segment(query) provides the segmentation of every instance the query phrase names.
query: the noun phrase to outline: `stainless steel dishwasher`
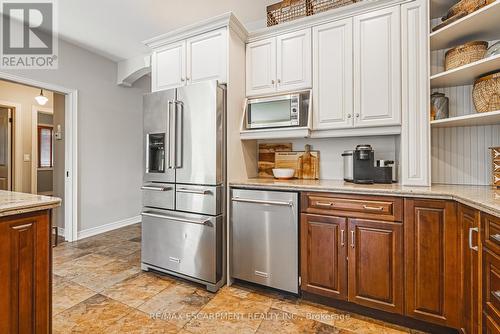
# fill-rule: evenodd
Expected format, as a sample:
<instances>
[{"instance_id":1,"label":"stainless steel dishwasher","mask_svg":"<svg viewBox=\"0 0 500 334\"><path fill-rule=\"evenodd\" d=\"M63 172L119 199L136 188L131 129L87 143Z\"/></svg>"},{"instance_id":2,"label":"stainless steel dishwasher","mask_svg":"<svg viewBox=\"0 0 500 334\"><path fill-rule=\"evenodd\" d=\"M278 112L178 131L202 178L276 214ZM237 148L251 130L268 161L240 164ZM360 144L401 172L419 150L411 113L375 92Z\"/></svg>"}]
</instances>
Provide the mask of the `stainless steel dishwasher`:
<instances>
[{"instance_id":1,"label":"stainless steel dishwasher","mask_svg":"<svg viewBox=\"0 0 500 334\"><path fill-rule=\"evenodd\" d=\"M232 189L231 194L231 214L230 218L232 259L231 259L232 277L298 294L299 279L298 274L298 193L292 192L264 191L260 190Z\"/></svg>"}]
</instances>

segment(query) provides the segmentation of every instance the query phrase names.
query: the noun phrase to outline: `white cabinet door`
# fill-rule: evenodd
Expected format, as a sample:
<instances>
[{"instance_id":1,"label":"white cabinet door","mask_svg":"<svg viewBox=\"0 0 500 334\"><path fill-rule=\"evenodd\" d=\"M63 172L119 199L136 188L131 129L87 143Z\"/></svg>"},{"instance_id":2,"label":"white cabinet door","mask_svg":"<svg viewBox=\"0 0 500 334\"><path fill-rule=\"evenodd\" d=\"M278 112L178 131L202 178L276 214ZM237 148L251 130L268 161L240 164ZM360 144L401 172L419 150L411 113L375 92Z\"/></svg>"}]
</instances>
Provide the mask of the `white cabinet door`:
<instances>
[{"instance_id":1,"label":"white cabinet door","mask_svg":"<svg viewBox=\"0 0 500 334\"><path fill-rule=\"evenodd\" d=\"M355 126L364 127L376 126L397 125L401 124L401 77L400 54L400 6L395 6L354 17L354 100Z\"/></svg>"},{"instance_id":2,"label":"white cabinet door","mask_svg":"<svg viewBox=\"0 0 500 334\"><path fill-rule=\"evenodd\" d=\"M177 43L171 44L156 50L152 53L152 91L159 91L179 87L185 85L186 71L186 65L185 61L186 57L186 45L185 40Z\"/></svg>"},{"instance_id":3,"label":"white cabinet door","mask_svg":"<svg viewBox=\"0 0 500 334\"><path fill-rule=\"evenodd\" d=\"M314 27L313 30L313 129L321 130L330 129L349 128L353 126L353 91L352 87L353 81L352 48L352 18L346 19Z\"/></svg>"},{"instance_id":4,"label":"white cabinet door","mask_svg":"<svg viewBox=\"0 0 500 334\"><path fill-rule=\"evenodd\" d=\"M277 37L277 91L288 91L309 88L312 86L311 37L311 29L306 29L282 35Z\"/></svg>"},{"instance_id":5,"label":"white cabinet door","mask_svg":"<svg viewBox=\"0 0 500 334\"><path fill-rule=\"evenodd\" d=\"M247 44L246 49L246 86L247 96L271 93L276 90L276 39L273 38Z\"/></svg>"},{"instance_id":6,"label":"white cabinet door","mask_svg":"<svg viewBox=\"0 0 500 334\"><path fill-rule=\"evenodd\" d=\"M187 75L186 79L188 84L211 80L217 80L224 84L227 80L227 29L223 28L218 30L203 34L187 40Z\"/></svg>"}]
</instances>

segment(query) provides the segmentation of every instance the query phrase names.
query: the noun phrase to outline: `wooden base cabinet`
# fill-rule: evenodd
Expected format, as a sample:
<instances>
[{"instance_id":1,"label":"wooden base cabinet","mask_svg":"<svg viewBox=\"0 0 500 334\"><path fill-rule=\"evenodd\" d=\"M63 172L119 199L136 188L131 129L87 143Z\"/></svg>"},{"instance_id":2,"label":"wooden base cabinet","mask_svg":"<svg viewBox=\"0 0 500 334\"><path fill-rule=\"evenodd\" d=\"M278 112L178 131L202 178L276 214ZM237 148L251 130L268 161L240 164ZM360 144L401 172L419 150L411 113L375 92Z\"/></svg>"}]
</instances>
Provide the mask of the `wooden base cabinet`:
<instances>
[{"instance_id":1,"label":"wooden base cabinet","mask_svg":"<svg viewBox=\"0 0 500 334\"><path fill-rule=\"evenodd\" d=\"M416 319L454 328L460 328L462 323L461 298L461 236L456 215L456 203L451 201L414 199L405 199L405 218L404 222L405 246L405 314Z\"/></svg>"},{"instance_id":2,"label":"wooden base cabinet","mask_svg":"<svg viewBox=\"0 0 500 334\"><path fill-rule=\"evenodd\" d=\"M480 212L476 210L463 205L459 205L458 210L458 218L459 224L462 228L463 270L463 299L464 317L463 321L462 332L468 334L475 334L480 333L481 324L480 280L479 251L480 236L479 232L480 220Z\"/></svg>"},{"instance_id":3,"label":"wooden base cabinet","mask_svg":"<svg viewBox=\"0 0 500 334\"><path fill-rule=\"evenodd\" d=\"M306 214L302 214L301 219L301 264L302 290L324 296L343 300L347 300L347 242L346 238L347 230L346 218Z\"/></svg>"},{"instance_id":4,"label":"wooden base cabinet","mask_svg":"<svg viewBox=\"0 0 500 334\"><path fill-rule=\"evenodd\" d=\"M403 313L403 235L403 228L400 222L389 222L358 219L349 219L349 232L350 236L348 261L349 265L348 283L349 291L349 301L365 306L389 312L401 314Z\"/></svg>"},{"instance_id":5,"label":"wooden base cabinet","mask_svg":"<svg viewBox=\"0 0 500 334\"><path fill-rule=\"evenodd\" d=\"M482 232L481 236L482 242L482 296L483 322L483 333L500 333L500 218L495 217L487 214L481 214L481 226Z\"/></svg>"},{"instance_id":6,"label":"wooden base cabinet","mask_svg":"<svg viewBox=\"0 0 500 334\"><path fill-rule=\"evenodd\" d=\"M50 210L0 218L0 333L51 333L51 245Z\"/></svg>"},{"instance_id":7,"label":"wooden base cabinet","mask_svg":"<svg viewBox=\"0 0 500 334\"><path fill-rule=\"evenodd\" d=\"M328 297L352 302L385 311L402 314L403 308L403 245L402 224L398 222L377 221L367 219L308 214L302 214L301 221L301 290Z\"/></svg>"}]
</instances>

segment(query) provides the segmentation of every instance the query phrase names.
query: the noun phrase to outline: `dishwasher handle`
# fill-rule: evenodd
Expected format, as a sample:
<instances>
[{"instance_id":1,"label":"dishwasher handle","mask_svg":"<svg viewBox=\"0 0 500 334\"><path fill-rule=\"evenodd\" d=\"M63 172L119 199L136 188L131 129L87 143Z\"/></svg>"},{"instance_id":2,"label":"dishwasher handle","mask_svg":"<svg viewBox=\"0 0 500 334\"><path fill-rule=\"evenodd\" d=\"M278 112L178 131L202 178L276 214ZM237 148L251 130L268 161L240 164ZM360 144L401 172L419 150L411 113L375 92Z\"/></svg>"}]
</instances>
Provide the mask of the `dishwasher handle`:
<instances>
[{"instance_id":1,"label":"dishwasher handle","mask_svg":"<svg viewBox=\"0 0 500 334\"><path fill-rule=\"evenodd\" d=\"M283 206L293 207L293 201L287 201L289 202L281 201L259 200L255 199L246 199L235 196L236 197L232 197L232 201L237 202L247 203L260 204L270 205Z\"/></svg>"}]
</instances>

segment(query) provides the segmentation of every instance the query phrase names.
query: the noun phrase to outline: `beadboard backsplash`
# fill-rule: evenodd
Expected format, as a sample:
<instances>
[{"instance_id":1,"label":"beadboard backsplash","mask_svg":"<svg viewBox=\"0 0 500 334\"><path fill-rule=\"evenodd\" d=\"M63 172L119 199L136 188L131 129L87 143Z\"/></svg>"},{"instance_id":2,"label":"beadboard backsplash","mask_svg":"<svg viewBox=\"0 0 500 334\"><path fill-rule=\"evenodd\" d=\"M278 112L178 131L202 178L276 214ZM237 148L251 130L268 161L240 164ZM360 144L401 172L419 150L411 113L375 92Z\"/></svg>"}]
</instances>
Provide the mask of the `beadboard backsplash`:
<instances>
[{"instance_id":1,"label":"beadboard backsplash","mask_svg":"<svg viewBox=\"0 0 500 334\"><path fill-rule=\"evenodd\" d=\"M306 139L296 139L264 140L259 140L258 143L292 143L294 151L303 151L306 144L310 144L313 150L320 151L320 179L339 180L343 180L343 159L341 155L345 150L353 150L359 144L371 144L375 152L375 160L394 160L399 161L394 157L399 156L399 140L400 136L371 136L369 137L345 138Z\"/></svg>"},{"instance_id":2,"label":"beadboard backsplash","mask_svg":"<svg viewBox=\"0 0 500 334\"><path fill-rule=\"evenodd\" d=\"M489 125L487 126L455 127L449 128L433 128L431 132L432 172L432 183L479 185L487 185L491 183L491 167L489 147L500 145L500 125ZM450 117L462 116L476 113L472 97L473 85L435 89L431 90L443 93L449 98L449 105ZM447 49L431 51L431 75L444 71L444 57ZM491 45L495 41L489 41Z\"/></svg>"}]
</instances>

